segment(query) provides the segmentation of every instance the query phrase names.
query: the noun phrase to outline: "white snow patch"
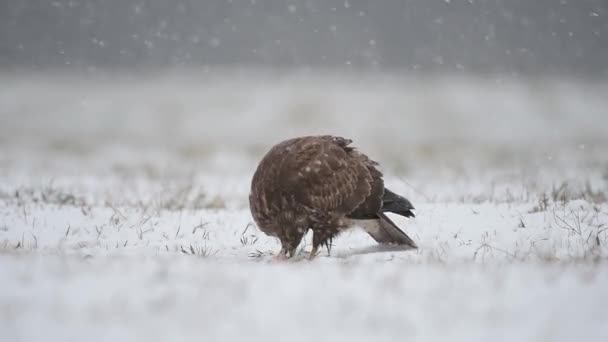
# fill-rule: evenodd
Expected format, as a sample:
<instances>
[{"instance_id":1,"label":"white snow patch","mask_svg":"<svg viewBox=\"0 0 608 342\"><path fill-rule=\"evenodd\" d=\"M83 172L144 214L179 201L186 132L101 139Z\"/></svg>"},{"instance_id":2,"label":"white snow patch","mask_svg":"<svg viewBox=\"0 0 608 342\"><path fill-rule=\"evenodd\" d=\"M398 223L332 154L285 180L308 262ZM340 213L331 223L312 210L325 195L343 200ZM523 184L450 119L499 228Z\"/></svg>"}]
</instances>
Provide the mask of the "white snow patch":
<instances>
[{"instance_id":1,"label":"white snow patch","mask_svg":"<svg viewBox=\"0 0 608 342\"><path fill-rule=\"evenodd\" d=\"M300 77L275 78L264 74L197 78L194 74L117 82L56 77L10 76L0 94L0 338L7 341L62 340L119 341L151 341L184 340L311 341L317 339L356 341L461 341L482 340L537 341L608 340L605 324L608 320L608 212L606 174L606 84L580 84L567 79L534 84L535 97L524 80L503 82L468 79L413 80L390 78ZM354 145L381 163L388 188L409 198L416 209L416 219L389 215L421 248L410 252L378 245L363 230L355 229L335 238L330 257L324 250L311 262L304 259L311 246L309 233L294 260L283 263L271 261L279 243L257 230L248 209L249 185L257 162L271 144L286 137L311 133L333 133L354 139Z\"/></svg>"}]
</instances>

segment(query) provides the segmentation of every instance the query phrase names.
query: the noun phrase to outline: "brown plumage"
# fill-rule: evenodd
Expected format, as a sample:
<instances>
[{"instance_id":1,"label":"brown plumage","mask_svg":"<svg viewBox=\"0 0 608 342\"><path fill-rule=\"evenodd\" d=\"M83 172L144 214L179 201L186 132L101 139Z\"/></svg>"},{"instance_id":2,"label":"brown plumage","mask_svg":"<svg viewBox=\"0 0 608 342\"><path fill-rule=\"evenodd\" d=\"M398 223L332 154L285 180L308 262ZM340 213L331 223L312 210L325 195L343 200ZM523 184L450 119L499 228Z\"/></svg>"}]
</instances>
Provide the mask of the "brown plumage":
<instances>
[{"instance_id":1,"label":"brown plumage","mask_svg":"<svg viewBox=\"0 0 608 342\"><path fill-rule=\"evenodd\" d=\"M409 201L385 188L381 172L376 169L378 164L348 145L353 141L344 138L325 135L300 137L284 141L274 146L262 159L253 176L249 198L251 213L260 230L268 235L277 237L281 241L282 248L278 258L292 257L301 240L310 228L313 232L313 247L310 258L315 256L320 246L324 245L330 248L332 240L338 233L357 224L366 230L378 243L406 245L416 249L416 244L386 216L384 212L391 212L407 217L414 217L412 211L413 207Z\"/></svg>"}]
</instances>

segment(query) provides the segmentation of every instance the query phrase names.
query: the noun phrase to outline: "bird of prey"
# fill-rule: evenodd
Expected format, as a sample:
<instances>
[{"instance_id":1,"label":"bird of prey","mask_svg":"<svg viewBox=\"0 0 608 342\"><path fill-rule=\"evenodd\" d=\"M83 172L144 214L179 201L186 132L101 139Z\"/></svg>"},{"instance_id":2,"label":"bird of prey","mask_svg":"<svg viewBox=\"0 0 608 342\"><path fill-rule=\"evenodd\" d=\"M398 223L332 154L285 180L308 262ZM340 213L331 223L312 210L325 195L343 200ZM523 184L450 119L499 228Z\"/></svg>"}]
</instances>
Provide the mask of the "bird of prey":
<instances>
[{"instance_id":1,"label":"bird of prey","mask_svg":"<svg viewBox=\"0 0 608 342\"><path fill-rule=\"evenodd\" d=\"M318 135L298 137L283 141L273 146L261 160L252 178L249 199L251 213L259 229L266 234L278 238L282 247L276 258L283 260L293 257L302 239L309 230L313 230L313 245L308 259L313 259L317 253L320 246L326 246L329 252L333 238L343 231L355 226L361 227L379 243L401 245L417 248L413 240L386 216L387 211L407 217L414 217L413 207L409 200L385 188L381 172L375 167L379 164L350 145L353 140L331 135Z\"/></svg>"}]
</instances>

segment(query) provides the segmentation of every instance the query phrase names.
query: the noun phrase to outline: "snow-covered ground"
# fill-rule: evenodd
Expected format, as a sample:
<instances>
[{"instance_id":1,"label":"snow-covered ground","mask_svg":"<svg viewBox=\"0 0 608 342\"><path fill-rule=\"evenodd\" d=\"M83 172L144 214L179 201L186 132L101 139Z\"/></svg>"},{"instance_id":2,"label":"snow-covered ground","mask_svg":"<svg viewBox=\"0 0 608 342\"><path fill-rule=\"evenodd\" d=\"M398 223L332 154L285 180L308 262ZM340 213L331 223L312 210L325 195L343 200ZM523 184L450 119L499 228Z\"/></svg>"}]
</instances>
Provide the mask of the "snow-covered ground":
<instances>
[{"instance_id":1,"label":"snow-covered ground","mask_svg":"<svg viewBox=\"0 0 608 342\"><path fill-rule=\"evenodd\" d=\"M85 78L62 75L3 75L0 101L0 341L143 340L243 340L254 341L369 340L461 341L482 340L537 341L608 340L608 113L608 83L555 79L533 80L464 77L426 78L368 75L276 75L247 73L238 74L100 75ZM247 208L248 185L257 161L271 144L290 136L313 133L341 134L352 138L357 146L382 164L388 187L410 198L417 210L415 220L392 216L421 247L415 251L379 250L372 239L356 228L335 240L331 255L323 254L311 263L301 258L310 248L310 236L301 247L302 255L285 264L271 261L279 243L256 230Z\"/></svg>"}]
</instances>

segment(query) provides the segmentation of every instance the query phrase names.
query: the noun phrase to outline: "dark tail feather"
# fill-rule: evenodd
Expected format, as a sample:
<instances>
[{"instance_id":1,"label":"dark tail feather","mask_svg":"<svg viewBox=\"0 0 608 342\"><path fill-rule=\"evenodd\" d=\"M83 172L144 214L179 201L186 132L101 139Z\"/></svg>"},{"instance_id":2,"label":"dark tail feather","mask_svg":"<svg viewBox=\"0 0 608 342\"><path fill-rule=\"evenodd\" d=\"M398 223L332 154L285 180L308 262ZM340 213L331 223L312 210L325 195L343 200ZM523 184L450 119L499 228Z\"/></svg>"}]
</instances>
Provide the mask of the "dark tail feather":
<instances>
[{"instance_id":1,"label":"dark tail feather","mask_svg":"<svg viewBox=\"0 0 608 342\"><path fill-rule=\"evenodd\" d=\"M366 232L379 243L383 244L406 245L416 249L418 247L413 240L406 234L389 218L383 213L378 213L378 219L372 220L367 220L366 224L362 225Z\"/></svg>"},{"instance_id":2,"label":"dark tail feather","mask_svg":"<svg viewBox=\"0 0 608 342\"><path fill-rule=\"evenodd\" d=\"M381 209L382 212L391 212L405 217L409 217L413 218L416 215L411 211L416 208L414 208L409 200L401 196L394 193L388 189L386 189L383 198L383 206Z\"/></svg>"}]
</instances>

